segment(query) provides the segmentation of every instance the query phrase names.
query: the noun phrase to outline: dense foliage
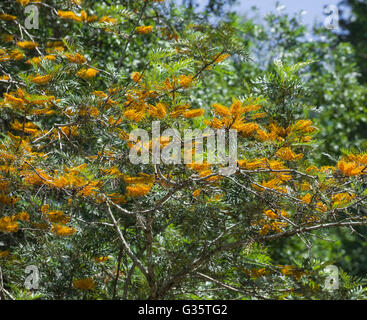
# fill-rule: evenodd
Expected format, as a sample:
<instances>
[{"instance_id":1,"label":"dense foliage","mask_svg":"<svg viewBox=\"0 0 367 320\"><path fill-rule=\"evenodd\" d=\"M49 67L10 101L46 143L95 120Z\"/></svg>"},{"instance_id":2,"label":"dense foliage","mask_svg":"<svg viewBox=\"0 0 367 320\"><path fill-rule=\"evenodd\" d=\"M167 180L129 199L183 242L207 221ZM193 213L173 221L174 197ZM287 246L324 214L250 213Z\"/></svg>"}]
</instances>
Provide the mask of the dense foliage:
<instances>
[{"instance_id":1,"label":"dense foliage","mask_svg":"<svg viewBox=\"0 0 367 320\"><path fill-rule=\"evenodd\" d=\"M333 261L318 261L309 257L284 255L282 265L271 255L275 245L285 239L296 244L299 238L309 249L314 241L314 233L333 228L354 228L367 223L364 211L367 155L360 150L339 150L351 140L353 127L335 111L344 103L356 124L366 121L359 116L366 91L358 84L356 68L344 55L354 56L349 44L337 43L337 38L328 33L327 39L312 43L299 41L306 31L297 21L286 16L271 15L263 27L247 21L244 25L233 14L213 25L193 11L182 12L164 1L84 1L79 0L55 1L4 0L0 5L1 42L0 53L0 118L1 122L0 197L1 285L0 290L2 298L91 299L174 299L365 298L365 289L341 270L340 290L329 292L324 286L324 266ZM221 170L227 163L192 162L179 164L159 163L132 164L128 155L137 150L144 153L138 141L129 140L129 132L138 128L146 130L151 136L146 149L153 153L155 146L165 153L173 136L165 130L175 128L182 138L186 129L237 130L238 156L235 173L226 175ZM40 283L38 290L26 290L23 285L25 268L31 264L40 269ZM23 9L31 3L39 9L39 29L28 29L24 23L27 16ZM333 132L335 119L346 126L340 128L340 138L325 146L318 139L328 139ZM160 122L160 139L152 139L153 122ZM179 150L174 156L183 156L185 151L180 139ZM211 150L204 143L203 148L206 161ZM330 150L333 154L321 159L320 153ZM273 57L264 56L264 50L273 53ZM194 151L200 150L200 144L196 140Z\"/></svg>"},{"instance_id":2,"label":"dense foliage","mask_svg":"<svg viewBox=\"0 0 367 320\"><path fill-rule=\"evenodd\" d=\"M360 68L361 76L362 74L361 80L366 84L367 76L367 65L366 61L367 55L367 51L366 47L367 43L367 0L342 0L339 5L342 13L341 27L343 28L343 33L341 33L340 37L343 41L347 41L351 43L356 53L356 61Z\"/></svg>"}]
</instances>

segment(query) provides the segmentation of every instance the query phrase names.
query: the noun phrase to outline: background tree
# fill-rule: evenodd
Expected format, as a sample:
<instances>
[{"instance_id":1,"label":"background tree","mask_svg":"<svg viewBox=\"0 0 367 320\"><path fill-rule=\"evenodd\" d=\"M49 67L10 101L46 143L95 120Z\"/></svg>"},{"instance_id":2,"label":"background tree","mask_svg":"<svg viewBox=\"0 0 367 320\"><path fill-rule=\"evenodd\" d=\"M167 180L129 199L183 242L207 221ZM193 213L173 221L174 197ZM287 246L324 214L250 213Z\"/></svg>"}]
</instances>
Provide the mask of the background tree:
<instances>
[{"instance_id":1,"label":"background tree","mask_svg":"<svg viewBox=\"0 0 367 320\"><path fill-rule=\"evenodd\" d=\"M261 72L256 67L248 68L256 76L242 86L242 68L249 60L245 32L232 23L195 24L196 14L190 20L174 8L155 1L123 1L118 4L107 1L49 1L35 3L41 10L40 29L29 31L24 26L24 6L31 2L7 0L1 3L1 23L4 30L1 47L1 117L3 124L1 143L1 215L0 222L1 240L6 242L0 257L5 283L3 293L8 298L36 297L66 299L147 299L211 298L226 299L311 298L364 298L366 291L342 272L341 290L332 294L322 288L325 263L297 256L282 257L284 264L280 264L272 255L270 244L282 239L300 237L306 245L312 244L314 231L365 225L366 219L364 212L367 156L358 150L347 151L328 166L319 166L317 128L303 114L306 96L311 94L300 75L302 70L309 70L313 64L303 59L294 63L277 60ZM129 132L138 127L152 133L152 121L160 121L162 139L150 142L163 149L169 141L162 130L174 127L182 135L186 128L236 129L238 133L238 161L236 174L228 176L220 174L221 164L199 163L183 164L132 164L128 154L140 145L129 140ZM22 288L23 267L31 264L41 267L42 280L37 296ZM165 14L182 17L172 24ZM236 63L229 62L231 54Z\"/></svg>"},{"instance_id":2,"label":"background tree","mask_svg":"<svg viewBox=\"0 0 367 320\"><path fill-rule=\"evenodd\" d=\"M340 24L343 29L343 33L339 34L342 41L347 41L351 43L356 53L356 61L360 69L362 82L365 83L367 78L367 65L366 61L367 55L366 45L367 41L367 25L366 27L367 20L367 2L364 0L345 0L340 2L339 6L342 11L342 18Z\"/></svg>"}]
</instances>

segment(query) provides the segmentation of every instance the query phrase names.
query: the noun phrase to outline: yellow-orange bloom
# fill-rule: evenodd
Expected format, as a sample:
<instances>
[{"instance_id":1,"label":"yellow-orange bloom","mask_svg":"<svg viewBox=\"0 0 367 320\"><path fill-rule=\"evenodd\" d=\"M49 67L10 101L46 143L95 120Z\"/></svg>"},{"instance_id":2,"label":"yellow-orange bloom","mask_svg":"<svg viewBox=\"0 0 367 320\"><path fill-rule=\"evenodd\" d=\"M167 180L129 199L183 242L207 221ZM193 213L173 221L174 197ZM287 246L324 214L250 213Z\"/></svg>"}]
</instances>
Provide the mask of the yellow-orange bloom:
<instances>
[{"instance_id":1,"label":"yellow-orange bloom","mask_svg":"<svg viewBox=\"0 0 367 320\"><path fill-rule=\"evenodd\" d=\"M367 165L367 154L363 154L355 155L352 154L348 156L348 160L356 162L362 165Z\"/></svg>"},{"instance_id":2,"label":"yellow-orange bloom","mask_svg":"<svg viewBox=\"0 0 367 320\"><path fill-rule=\"evenodd\" d=\"M153 28L152 26L140 26L136 28L136 31L140 34L147 34L152 32Z\"/></svg>"},{"instance_id":3,"label":"yellow-orange bloom","mask_svg":"<svg viewBox=\"0 0 367 320\"><path fill-rule=\"evenodd\" d=\"M258 124L249 122L251 123L238 123L240 124L235 123L233 127L233 129L236 129L241 133L248 136L249 135L253 134L255 131L256 133L259 127Z\"/></svg>"},{"instance_id":4,"label":"yellow-orange bloom","mask_svg":"<svg viewBox=\"0 0 367 320\"><path fill-rule=\"evenodd\" d=\"M252 121L253 120L259 119L263 118L267 116L267 113L258 113L251 116Z\"/></svg>"},{"instance_id":5,"label":"yellow-orange bloom","mask_svg":"<svg viewBox=\"0 0 367 320\"><path fill-rule=\"evenodd\" d=\"M47 60L54 61L56 60L56 57L52 55L47 55L43 57L34 57L30 59L29 58L26 62L27 64L31 64L33 63L39 65L41 61Z\"/></svg>"},{"instance_id":6,"label":"yellow-orange bloom","mask_svg":"<svg viewBox=\"0 0 367 320\"><path fill-rule=\"evenodd\" d=\"M332 196L333 206L337 207L341 207L349 203L356 197L355 194L343 193L339 193Z\"/></svg>"},{"instance_id":7,"label":"yellow-orange bloom","mask_svg":"<svg viewBox=\"0 0 367 320\"><path fill-rule=\"evenodd\" d=\"M167 113L167 108L165 104L163 103L157 103L157 105L155 106L150 106L150 108L149 113L154 117L161 119L165 117Z\"/></svg>"},{"instance_id":8,"label":"yellow-orange bloom","mask_svg":"<svg viewBox=\"0 0 367 320\"><path fill-rule=\"evenodd\" d=\"M85 79L89 79L87 80L94 78L99 72L98 70L91 68L87 68L89 69L82 69L79 71L77 73L78 76Z\"/></svg>"},{"instance_id":9,"label":"yellow-orange bloom","mask_svg":"<svg viewBox=\"0 0 367 320\"><path fill-rule=\"evenodd\" d=\"M139 173L139 176L137 177L123 176L123 179L125 183L130 184L150 184L154 182L154 176L144 173Z\"/></svg>"},{"instance_id":10,"label":"yellow-orange bloom","mask_svg":"<svg viewBox=\"0 0 367 320\"><path fill-rule=\"evenodd\" d=\"M142 75L138 72L134 72L131 74L131 78L134 82L139 83L141 81Z\"/></svg>"},{"instance_id":11,"label":"yellow-orange bloom","mask_svg":"<svg viewBox=\"0 0 367 320\"><path fill-rule=\"evenodd\" d=\"M247 113L253 111L257 111L262 108L261 107L260 105L248 105L244 107L243 112Z\"/></svg>"},{"instance_id":12,"label":"yellow-orange bloom","mask_svg":"<svg viewBox=\"0 0 367 320\"><path fill-rule=\"evenodd\" d=\"M183 115L186 118L193 118L202 116L205 112L203 109L192 109L194 110L189 110L184 112Z\"/></svg>"},{"instance_id":13,"label":"yellow-orange bloom","mask_svg":"<svg viewBox=\"0 0 367 320\"><path fill-rule=\"evenodd\" d=\"M59 210L54 210L52 211L48 211L47 213L47 217L50 222L57 223L65 224L69 222L70 218L68 216L64 215L64 212Z\"/></svg>"},{"instance_id":14,"label":"yellow-orange bloom","mask_svg":"<svg viewBox=\"0 0 367 320\"><path fill-rule=\"evenodd\" d=\"M110 258L107 256L100 256L102 257L97 257L93 258L94 261L98 263L101 263L106 261Z\"/></svg>"},{"instance_id":15,"label":"yellow-orange bloom","mask_svg":"<svg viewBox=\"0 0 367 320\"><path fill-rule=\"evenodd\" d=\"M273 219L277 219L281 217L287 217L289 216L287 212L284 210L280 210L278 214L272 210L268 210L264 211L264 213L268 218Z\"/></svg>"},{"instance_id":16,"label":"yellow-orange bloom","mask_svg":"<svg viewBox=\"0 0 367 320\"><path fill-rule=\"evenodd\" d=\"M116 24L117 22L117 20L113 18L106 16L103 17L98 21L102 23L107 23Z\"/></svg>"},{"instance_id":17,"label":"yellow-orange bloom","mask_svg":"<svg viewBox=\"0 0 367 320\"><path fill-rule=\"evenodd\" d=\"M354 176L364 174L363 170L364 170L365 167L363 166L359 166L357 163L353 162L347 162L343 160L342 160L338 162L337 166L339 170L343 173L348 176Z\"/></svg>"},{"instance_id":18,"label":"yellow-orange bloom","mask_svg":"<svg viewBox=\"0 0 367 320\"><path fill-rule=\"evenodd\" d=\"M0 219L0 231L7 232L17 232L18 230L18 224L16 220L16 216L6 216L1 218Z\"/></svg>"},{"instance_id":19,"label":"yellow-orange bloom","mask_svg":"<svg viewBox=\"0 0 367 320\"><path fill-rule=\"evenodd\" d=\"M8 34L1 34L1 41L7 43L13 41L14 37L14 35Z\"/></svg>"},{"instance_id":20,"label":"yellow-orange bloom","mask_svg":"<svg viewBox=\"0 0 367 320\"><path fill-rule=\"evenodd\" d=\"M50 206L47 204L43 205L41 208L41 212L43 213L47 213L49 209Z\"/></svg>"},{"instance_id":21,"label":"yellow-orange bloom","mask_svg":"<svg viewBox=\"0 0 367 320\"><path fill-rule=\"evenodd\" d=\"M128 196L132 197L136 197L145 196L151 190L152 186L151 184L136 184L134 185L128 186L126 187L127 193Z\"/></svg>"},{"instance_id":22,"label":"yellow-orange bloom","mask_svg":"<svg viewBox=\"0 0 367 320\"><path fill-rule=\"evenodd\" d=\"M15 16L11 15L3 13L4 14L0 14L0 20L6 21L8 21L6 22L15 20L18 18Z\"/></svg>"},{"instance_id":23,"label":"yellow-orange bloom","mask_svg":"<svg viewBox=\"0 0 367 320\"><path fill-rule=\"evenodd\" d=\"M245 159L238 161L239 166L242 168L249 170L253 170L258 169L264 167L264 164L267 162L264 162L264 159L257 160L251 161L249 161Z\"/></svg>"},{"instance_id":24,"label":"yellow-orange bloom","mask_svg":"<svg viewBox=\"0 0 367 320\"><path fill-rule=\"evenodd\" d=\"M85 278L87 279L75 279L73 282L73 286L75 289L88 290L92 290L95 286L94 280L90 278Z\"/></svg>"},{"instance_id":25,"label":"yellow-orange bloom","mask_svg":"<svg viewBox=\"0 0 367 320\"><path fill-rule=\"evenodd\" d=\"M303 154L302 153L298 154L294 153L289 147L284 147L280 149L276 153L278 157L284 160L290 161L295 160L301 159L303 156Z\"/></svg>"},{"instance_id":26,"label":"yellow-orange bloom","mask_svg":"<svg viewBox=\"0 0 367 320\"><path fill-rule=\"evenodd\" d=\"M66 57L70 62L78 64L82 64L86 62L86 58L82 55L78 53L77 53L73 55L66 53L65 55Z\"/></svg>"},{"instance_id":27,"label":"yellow-orange bloom","mask_svg":"<svg viewBox=\"0 0 367 320\"><path fill-rule=\"evenodd\" d=\"M9 54L10 59L16 60L20 60L24 58L25 57L24 53L17 49L13 49L15 50L12 50Z\"/></svg>"},{"instance_id":28,"label":"yellow-orange bloom","mask_svg":"<svg viewBox=\"0 0 367 320\"><path fill-rule=\"evenodd\" d=\"M179 82L182 87L189 87L193 80L193 77L191 76L181 75L179 78Z\"/></svg>"},{"instance_id":29,"label":"yellow-orange bloom","mask_svg":"<svg viewBox=\"0 0 367 320\"><path fill-rule=\"evenodd\" d=\"M37 42L29 41L25 41L21 42L17 42L17 46L23 49L33 49L37 47L38 47L38 43Z\"/></svg>"},{"instance_id":30,"label":"yellow-orange bloom","mask_svg":"<svg viewBox=\"0 0 367 320\"><path fill-rule=\"evenodd\" d=\"M31 1L29 0L16 0L17 2L23 6L25 6Z\"/></svg>"},{"instance_id":31,"label":"yellow-orange bloom","mask_svg":"<svg viewBox=\"0 0 367 320\"><path fill-rule=\"evenodd\" d=\"M77 16L74 12L70 11L64 11L58 10L58 16L62 18L63 19L69 19L79 22L83 21L82 20L82 18Z\"/></svg>"},{"instance_id":32,"label":"yellow-orange bloom","mask_svg":"<svg viewBox=\"0 0 367 320\"><path fill-rule=\"evenodd\" d=\"M53 224L51 230L54 233L60 236L69 236L73 235L76 231L74 228L59 224Z\"/></svg>"},{"instance_id":33,"label":"yellow-orange bloom","mask_svg":"<svg viewBox=\"0 0 367 320\"><path fill-rule=\"evenodd\" d=\"M214 63L219 63L223 61L229 57L231 55L227 54L218 54L214 60Z\"/></svg>"},{"instance_id":34,"label":"yellow-orange bloom","mask_svg":"<svg viewBox=\"0 0 367 320\"><path fill-rule=\"evenodd\" d=\"M29 221L30 217L30 216L27 212L23 211L21 212L17 214L16 214L15 218L18 220L25 221Z\"/></svg>"},{"instance_id":35,"label":"yellow-orange bloom","mask_svg":"<svg viewBox=\"0 0 367 320\"><path fill-rule=\"evenodd\" d=\"M4 258L9 256L9 251L0 251L0 258Z\"/></svg>"},{"instance_id":36,"label":"yellow-orange bloom","mask_svg":"<svg viewBox=\"0 0 367 320\"><path fill-rule=\"evenodd\" d=\"M14 106L23 106L25 102L23 99L15 97L12 95L5 93L2 95L4 96L4 100L5 102L10 104Z\"/></svg>"},{"instance_id":37,"label":"yellow-orange bloom","mask_svg":"<svg viewBox=\"0 0 367 320\"><path fill-rule=\"evenodd\" d=\"M211 121L207 124L212 127L217 129L221 129L224 125L224 123L217 118L213 118L212 121Z\"/></svg>"},{"instance_id":38,"label":"yellow-orange bloom","mask_svg":"<svg viewBox=\"0 0 367 320\"><path fill-rule=\"evenodd\" d=\"M31 77L31 81L34 83L38 84L39 85L44 85L48 83L52 78L52 76L50 75L40 76L42 75L38 75L34 77Z\"/></svg>"},{"instance_id":39,"label":"yellow-orange bloom","mask_svg":"<svg viewBox=\"0 0 367 320\"><path fill-rule=\"evenodd\" d=\"M320 201L319 200L316 204L316 210L322 212L326 212L327 210L327 206L323 203Z\"/></svg>"},{"instance_id":40,"label":"yellow-orange bloom","mask_svg":"<svg viewBox=\"0 0 367 320\"><path fill-rule=\"evenodd\" d=\"M218 103L212 105L213 108L217 114L223 117L229 116L231 115L231 111L226 107L220 104L216 104Z\"/></svg>"}]
</instances>

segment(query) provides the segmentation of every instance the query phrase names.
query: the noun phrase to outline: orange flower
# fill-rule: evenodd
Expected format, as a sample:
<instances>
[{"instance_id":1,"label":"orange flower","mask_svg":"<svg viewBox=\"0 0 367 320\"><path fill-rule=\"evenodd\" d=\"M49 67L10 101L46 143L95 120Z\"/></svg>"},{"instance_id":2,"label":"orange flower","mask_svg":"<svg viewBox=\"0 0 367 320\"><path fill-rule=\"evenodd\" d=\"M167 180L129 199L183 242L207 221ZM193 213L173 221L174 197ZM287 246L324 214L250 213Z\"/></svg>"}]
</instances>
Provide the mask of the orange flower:
<instances>
[{"instance_id":1,"label":"orange flower","mask_svg":"<svg viewBox=\"0 0 367 320\"><path fill-rule=\"evenodd\" d=\"M64 11L58 10L58 16L62 18L63 19L69 19L79 22L83 21L82 20L82 18L77 16L74 12L70 11Z\"/></svg>"},{"instance_id":2,"label":"orange flower","mask_svg":"<svg viewBox=\"0 0 367 320\"><path fill-rule=\"evenodd\" d=\"M43 213L47 213L49 209L50 206L47 204L43 205L41 208L41 212Z\"/></svg>"},{"instance_id":3,"label":"orange flower","mask_svg":"<svg viewBox=\"0 0 367 320\"><path fill-rule=\"evenodd\" d=\"M167 108L165 104L163 103L157 103L157 105L155 106L150 106L150 108L149 113L153 116L159 119L161 119L165 117L167 113Z\"/></svg>"},{"instance_id":4,"label":"orange flower","mask_svg":"<svg viewBox=\"0 0 367 320\"><path fill-rule=\"evenodd\" d=\"M144 196L148 193L149 193L152 187L152 185L150 184L134 184L136 185L128 186L126 187L127 193L128 196L133 197L137 197Z\"/></svg>"},{"instance_id":5,"label":"orange flower","mask_svg":"<svg viewBox=\"0 0 367 320\"><path fill-rule=\"evenodd\" d=\"M301 200L307 204L310 204L312 198L311 194L307 193L305 196L301 197Z\"/></svg>"},{"instance_id":6,"label":"orange flower","mask_svg":"<svg viewBox=\"0 0 367 320\"><path fill-rule=\"evenodd\" d=\"M86 58L82 55L78 53L77 53L73 55L66 53L65 55L66 57L70 62L78 64L82 64L86 62Z\"/></svg>"},{"instance_id":7,"label":"orange flower","mask_svg":"<svg viewBox=\"0 0 367 320\"><path fill-rule=\"evenodd\" d=\"M74 228L59 224L53 224L51 230L54 233L60 236L69 236L73 235L76 231Z\"/></svg>"},{"instance_id":8,"label":"orange flower","mask_svg":"<svg viewBox=\"0 0 367 320\"><path fill-rule=\"evenodd\" d=\"M265 162L264 163L264 159L257 160L251 161L249 161L245 159L238 161L239 166L242 168L249 170L254 170L263 167Z\"/></svg>"},{"instance_id":9,"label":"orange flower","mask_svg":"<svg viewBox=\"0 0 367 320\"><path fill-rule=\"evenodd\" d=\"M0 258L4 258L9 256L9 251L0 251Z\"/></svg>"},{"instance_id":10,"label":"orange flower","mask_svg":"<svg viewBox=\"0 0 367 320\"><path fill-rule=\"evenodd\" d=\"M251 135L252 134L258 130L259 126L258 124L254 123L247 123L235 122L232 127L234 129L236 129L241 133L247 136Z\"/></svg>"},{"instance_id":11,"label":"orange flower","mask_svg":"<svg viewBox=\"0 0 367 320\"><path fill-rule=\"evenodd\" d=\"M214 63L219 63L223 61L229 57L231 55L227 54L218 54L214 60Z\"/></svg>"},{"instance_id":12,"label":"orange flower","mask_svg":"<svg viewBox=\"0 0 367 320\"><path fill-rule=\"evenodd\" d=\"M253 111L257 111L262 108L261 107L260 105L247 105L249 106L245 106L243 110L244 113L247 113Z\"/></svg>"},{"instance_id":13,"label":"orange flower","mask_svg":"<svg viewBox=\"0 0 367 320\"><path fill-rule=\"evenodd\" d=\"M319 200L316 204L316 210L320 211L321 212L326 212L327 210L327 206L323 203L320 201Z\"/></svg>"},{"instance_id":14,"label":"orange flower","mask_svg":"<svg viewBox=\"0 0 367 320\"><path fill-rule=\"evenodd\" d=\"M343 160L342 160L338 162L337 166L339 170L343 173L348 176L354 176L364 174L363 172L364 168L363 166L359 166L357 163L353 162L347 162Z\"/></svg>"},{"instance_id":15,"label":"orange flower","mask_svg":"<svg viewBox=\"0 0 367 320\"><path fill-rule=\"evenodd\" d=\"M39 65L41 61L48 60L52 61L56 60L56 57L52 55L47 55L43 57L35 57L27 60L26 62L27 64L31 64L33 63L37 65Z\"/></svg>"},{"instance_id":16,"label":"orange flower","mask_svg":"<svg viewBox=\"0 0 367 320\"><path fill-rule=\"evenodd\" d=\"M205 112L203 109L192 109L194 110L189 110L183 113L183 116L186 118L193 118L202 116Z\"/></svg>"},{"instance_id":17,"label":"orange flower","mask_svg":"<svg viewBox=\"0 0 367 320\"><path fill-rule=\"evenodd\" d=\"M278 157L284 160L288 160L289 161L301 159L303 156L303 154L302 153L298 154L295 154L291 149L287 147L284 147L280 149L276 153Z\"/></svg>"},{"instance_id":18,"label":"orange flower","mask_svg":"<svg viewBox=\"0 0 367 320\"><path fill-rule=\"evenodd\" d=\"M17 2L23 6L25 6L31 1L29 0L16 0Z\"/></svg>"},{"instance_id":19,"label":"orange flower","mask_svg":"<svg viewBox=\"0 0 367 320\"><path fill-rule=\"evenodd\" d=\"M17 232L18 230L18 224L16 220L16 216L6 216L1 218L0 219L0 231L7 232Z\"/></svg>"},{"instance_id":20,"label":"orange flower","mask_svg":"<svg viewBox=\"0 0 367 320\"><path fill-rule=\"evenodd\" d=\"M47 214L48 220L52 222L57 223L65 224L69 222L70 218L67 216L65 216L63 211L58 210L48 211Z\"/></svg>"},{"instance_id":21,"label":"orange flower","mask_svg":"<svg viewBox=\"0 0 367 320\"><path fill-rule=\"evenodd\" d=\"M13 41L14 37L14 35L8 34L1 34L1 41L2 41L6 43Z\"/></svg>"},{"instance_id":22,"label":"orange flower","mask_svg":"<svg viewBox=\"0 0 367 320\"><path fill-rule=\"evenodd\" d=\"M25 221L29 221L29 219L30 217L28 213L24 211L23 211L19 213L15 216L17 220Z\"/></svg>"},{"instance_id":23,"label":"orange flower","mask_svg":"<svg viewBox=\"0 0 367 320\"><path fill-rule=\"evenodd\" d=\"M221 116L223 117L230 116L231 114L230 110L226 107L220 104L213 104L212 106L216 113Z\"/></svg>"},{"instance_id":24,"label":"orange flower","mask_svg":"<svg viewBox=\"0 0 367 320\"><path fill-rule=\"evenodd\" d=\"M212 121L209 122L208 125L216 129L221 129L224 125L224 123L217 118L213 118Z\"/></svg>"},{"instance_id":25,"label":"orange flower","mask_svg":"<svg viewBox=\"0 0 367 320\"><path fill-rule=\"evenodd\" d=\"M265 211L264 212L264 213L268 218L273 219L277 219L281 217L281 216L286 217L288 217L289 216L287 212L284 210L280 210L279 213L277 213L272 210L267 210Z\"/></svg>"},{"instance_id":26,"label":"orange flower","mask_svg":"<svg viewBox=\"0 0 367 320\"><path fill-rule=\"evenodd\" d=\"M38 43L36 42L28 41L25 41L21 42L17 42L17 46L23 49L33 49L37 47L38 47Z\"/></svg>"},{"instance_id":27,"label":"orange flower","mask_svg":"<svg viewBox=\"0 0 367 320\"><path fill-rule=\"evenodd\" d=\"M181 75L179 78L179 82L181 86L185 88L185 87L189 87L193 80L193 78L194 77L190 76Z\"/></svg>"},{"instance_id":28,"label":"orange flower","mask_svg":"<svg viewBox=\"0 0 367 320\"><path fill-rule=\"evenodd\" d=\"M98 263L101 263L106 261L110 258L107 256L100 256L102 257L97 257L93 258L94 261Z\"/></svg>"},{"instance_id":29,"label":"orange flower","mask_svg":"<svg viewBox=\"0 0 367 320\"><path fill-rule=\"evenodd\" d=\"M139 83L141 81L142 75L138 72L134 72L131 74L131 78L134 82Z\"/></svg>"},{"instance_id":30,"label":"orange flower","mask_svg":"<svg viewBox=\"0 0 367 320\"><path fill-rule=\"evenodd\" d=\"M95 286L94 280L90 278L85 278L87 279L75 279L73 282L73 286L75 289L88 290L92 290Z\"/></svg>"},{"instance_id":31,"label":"orange flower","mask_svg":"<svg viewBox=\"0 0 367 320\"><path fill-rule=\"evenodd\" d=\"M342 207L348 204L353 200L351 199L355 199L356 196L353 193L352 195L348 193L339 193L332 196L333 206L336 207Z\"/></svg>"},{"instance_id":32,"label":"orange flower","mask_svg":"<svg viewBox=\"0 0 367 320\"><path fill-rule=\"evenodd\" d=\"M136 28L136 31L140 34L147 34L152 32L153 28L152 26L140 26Z\"/></svg>"},{"instance_id":33,"label":"orange flower","mask_svg":"<svg viewBox=\"0 0 367 320\"><path fill-rule=\"evenodd\" d=\"M123 179L125 183L130 184L149 184L154 182L154 176L144 173L139 173L140 176L136 177L124 176Z\"/></svg>"},{"instance_id":34,"label":"orange flower","mask_svg":"<svg viewBox=\"0 0 367 320\"><path fill-rule=\"evenodd\" d=\"M48 83L52 78L52 76L50 75L40 76L42 75L38 75L34 77L31 77L31 81L34 83L38 84L39 85L44 85Z\"/></svg>"},{"instance_id":35,"label":"orange flower","mask_svg":"<svg viewBox=\"0 0 367 320\"><path fill-rule=\"evenodd\" d=\"M367 154L361 154L357 155L350 155L348 156L348 160L356 162L362 165L367 165Z\"/></svg>"},{"instance_id":36,"label":"orange flower","mask_svg":"<svg viewBox=\"0 0 367 320\"><path fill-rule=\"evenodd\" d=\"M15 16L11 15L3 13L4 14L0 14L0 20L6 21L8 21L6 22L15 20L18 18Z\"/></svg>"},{"instance_id":37,"label":"orange flower","mask_svg":"<svg viewBox=\"0 0 367 320\"><path fill-rule=\"evenodd\" d=\"M99 72L98 70L91 68L87 68L89 69L82 69L79 71L77 73L78 76L85 79L89 79L87 80L94 78Z\"/></svg>"},{"instance_id":38,"label":"orange flower","mask_svg":"<svg viewBox=\"0 0 367 320\"><path fill-rule=\"evenodd\" d=\"M113 18L105 16L103 17L98 21L102 23L107 23L116 24L117 22L117 20Z\"/></svg>"}]
</instances>

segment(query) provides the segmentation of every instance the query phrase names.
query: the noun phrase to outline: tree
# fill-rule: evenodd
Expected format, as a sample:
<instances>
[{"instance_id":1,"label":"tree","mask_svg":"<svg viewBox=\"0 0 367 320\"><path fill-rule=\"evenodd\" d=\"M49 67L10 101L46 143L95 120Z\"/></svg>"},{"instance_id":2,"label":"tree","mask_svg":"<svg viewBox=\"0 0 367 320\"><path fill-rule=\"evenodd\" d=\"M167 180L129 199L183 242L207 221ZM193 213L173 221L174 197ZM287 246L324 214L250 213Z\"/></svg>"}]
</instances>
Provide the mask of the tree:
<instances>
[{"instance_id":1,"label":"tree","mask_svg":"<svg viewBox=\"0 0 367 320\"><path fill-rule=\"evenodd\" d=\"M231 6L237 2L237 0L208 0L205 6L205 10L212 14L219 15L225 14L224 7L227 5ZM202 1L190 0L182 0L182 3L190 8L194 8L196 6L203 5Z\"/></svg>"},{"instance_id":2,"label":"tree","mask_svg":"<svg viewBox=\"0 0 367 320\"><path fill-rule=\"evenodd\" d=\"M268 244L281 239L300 236L307 241L314 230L366 225L366 216L358 209L366 202L365 187L367 154L355 151L346 152L335 165L318 167L314 161L316 128L311 121L302 117L302 98L307 91L298 73L310 62L289 65L277 60L272 71L261 76L254 92L243 98L235 98L228 104L203 98L200 91L211 74L222 72L224 62L231 55L247 60L248 54L235 28L222 23L216 28L189 25L178 32L158 14L161 1L124 1L125 6L111 4L107 1L66 1L62 7L57 1L36 2L37 7L52 14L41 14L40 29L29 31L22 23L27 0L6 0L0 5L4 12L0 17L7 33L3 38L1 53L1 117L4 129L1 139L1 215L0 222L1 240L7 243L0 256L5 288L0 288L4 295L23 297L21 278L25 266L34 265L43 269L39 292L45 298L71 299L84 298L122 299L237 298L329 298L331 294L320 286L325 277L320 271L324 265L305 260L301 265L278 265L272 262L267 252ZM238 134L235 170L229 173L222 170L227 164L219 153L215 154L219 161L210 162L211 149L209 144L200 143L201 134L188 138L194 149L185 149L186 129L207 129L206 140L215 134L218 141L235 130ZM157 150L170 156L170 148L179 146L173 156L199 154L202 146L205 161L180 162L173 164L169 161L134 163L130 155L154 154ZM346 281L336 297L343 298L364 297L364 289L356 290ZM130 133L139 128L150 135L159 121L161 137L135 140ZM176 129L178 144L172 145L175 135L165 129Z\"/></svg>"}]
</instances>

